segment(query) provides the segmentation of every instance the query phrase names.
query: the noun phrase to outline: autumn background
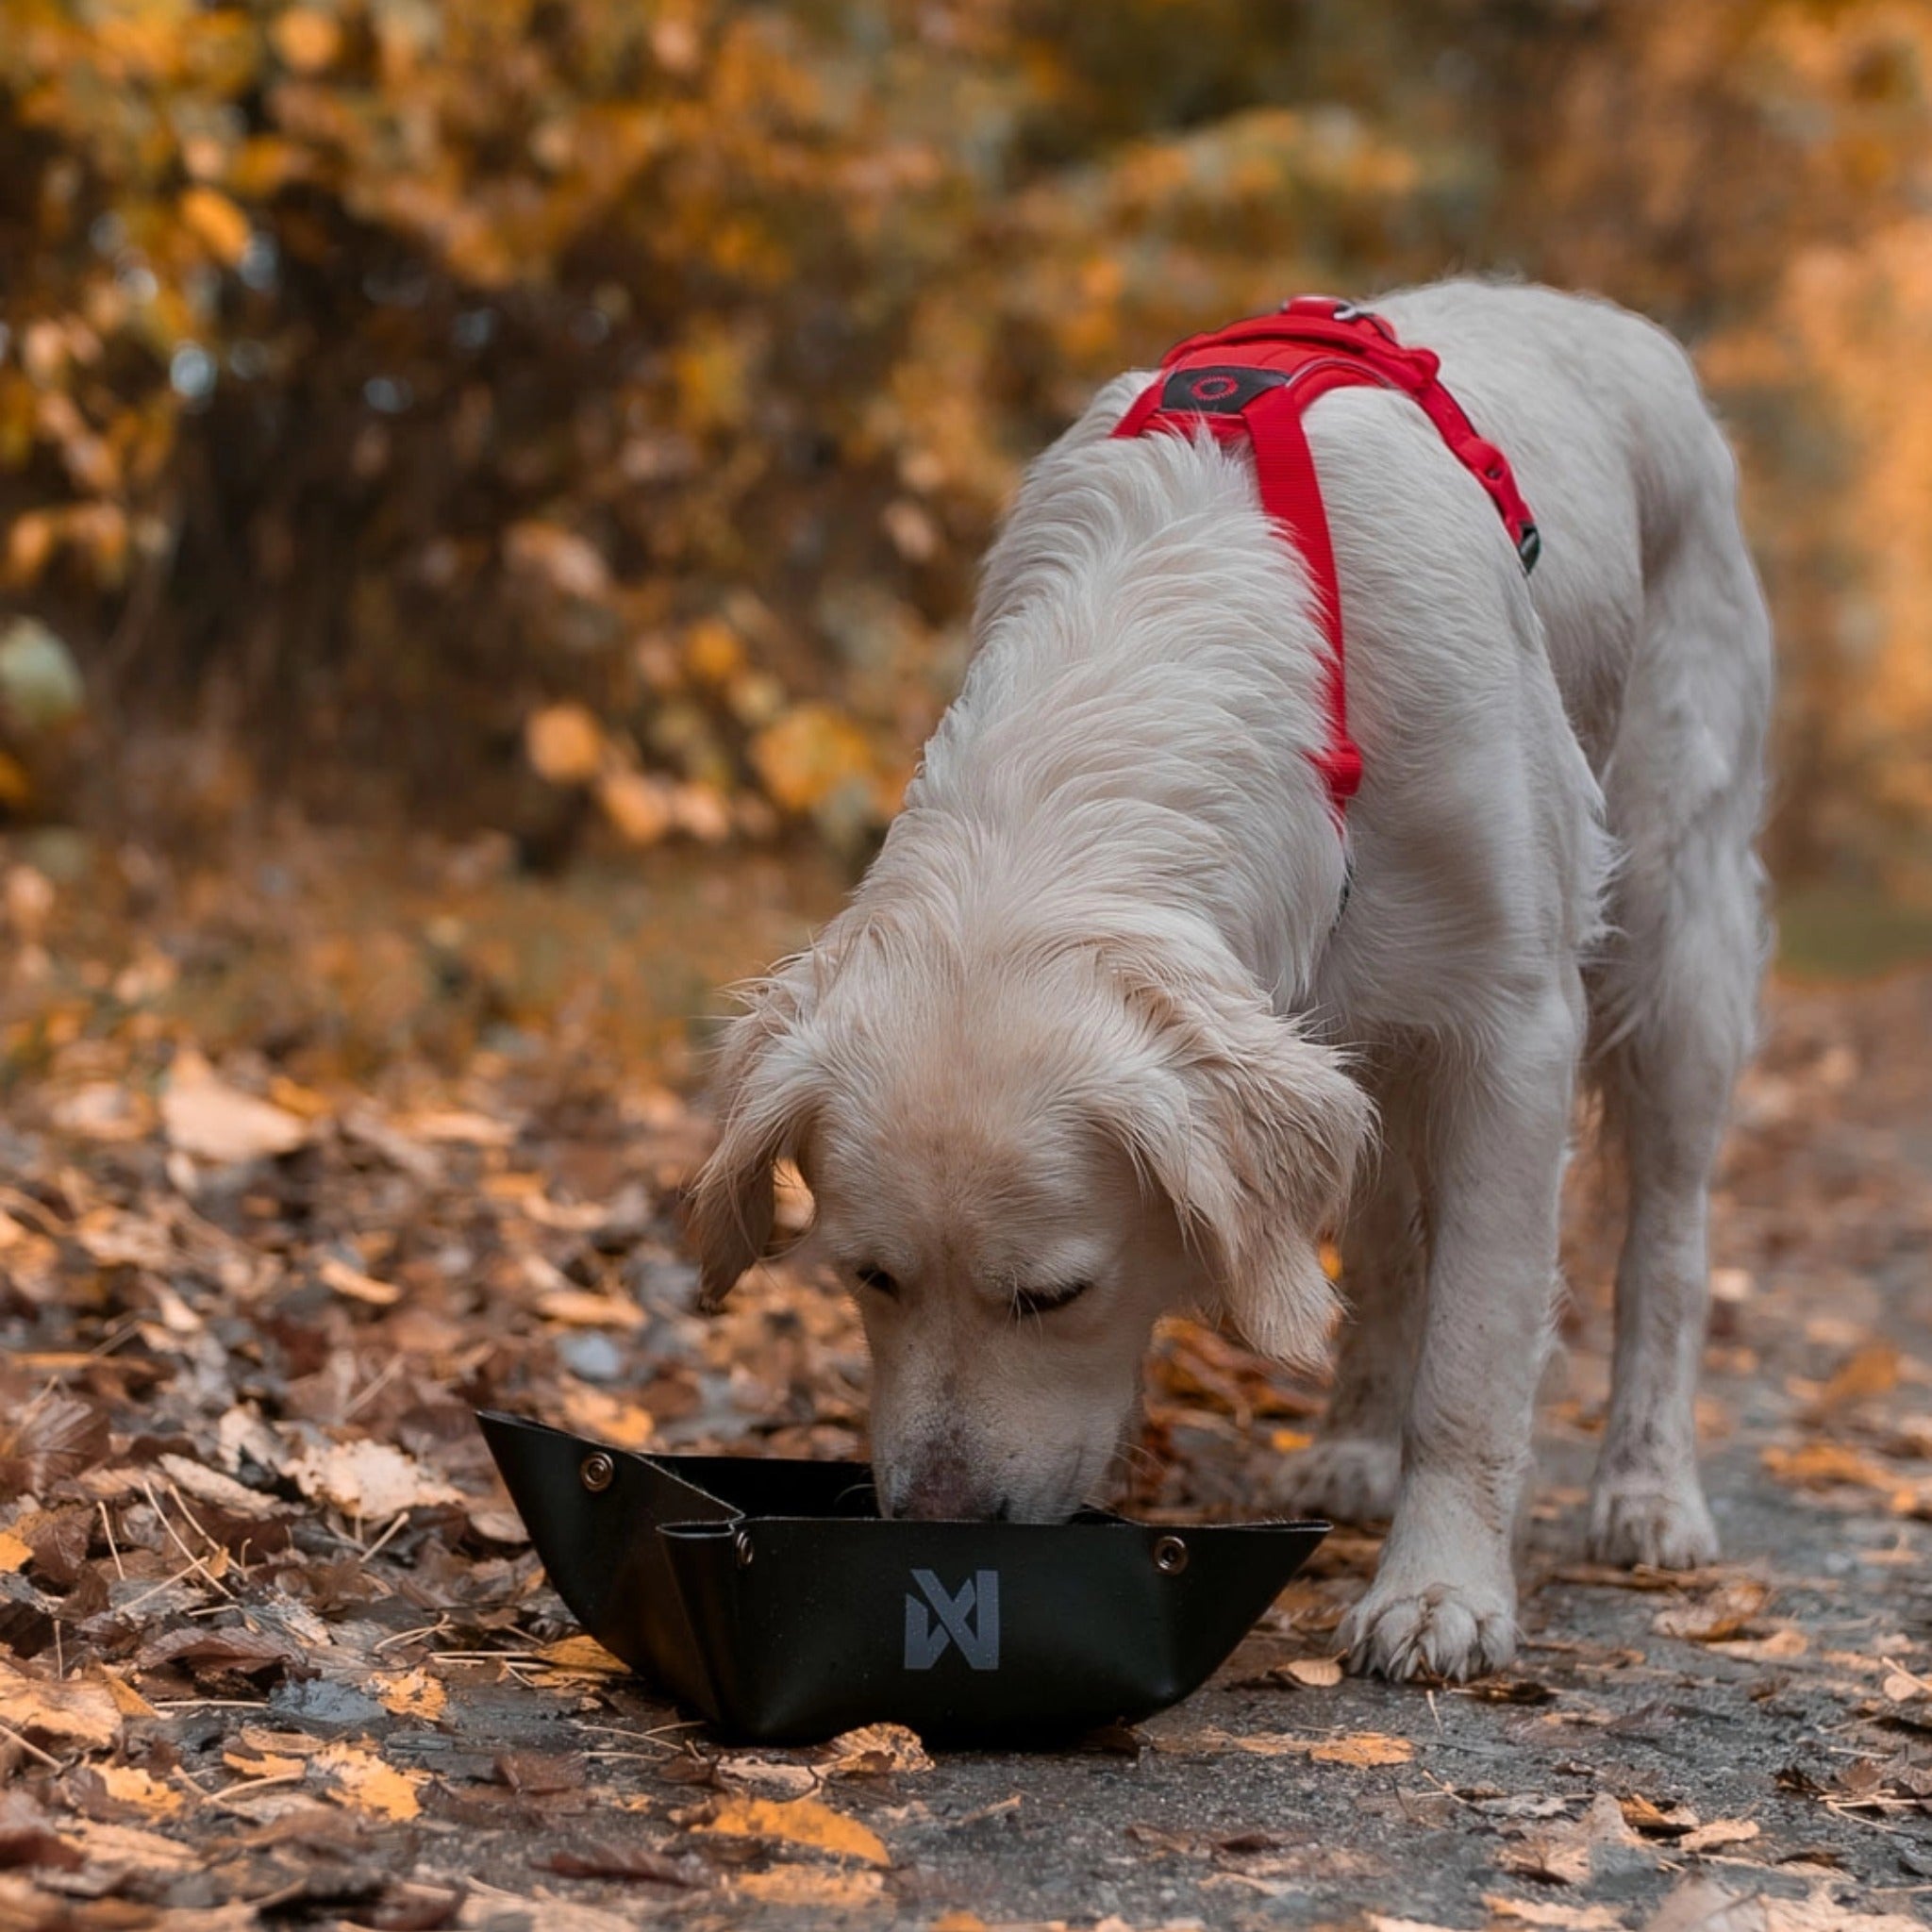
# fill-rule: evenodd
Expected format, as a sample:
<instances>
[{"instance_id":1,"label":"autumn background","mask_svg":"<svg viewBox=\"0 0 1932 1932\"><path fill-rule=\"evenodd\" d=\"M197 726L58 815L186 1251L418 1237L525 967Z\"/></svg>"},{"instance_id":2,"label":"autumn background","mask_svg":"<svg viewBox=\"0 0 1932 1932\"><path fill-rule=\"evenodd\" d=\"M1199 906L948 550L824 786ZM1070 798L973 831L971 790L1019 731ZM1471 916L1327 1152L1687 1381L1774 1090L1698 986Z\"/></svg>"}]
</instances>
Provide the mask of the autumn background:
<instances>
[{"instance_id":1,"label":"autumn background","mask_svg":"<svg viewBox=\"0 0 1932 1932\"><path fill-rule=\"evenodd\" d=\"M1809 949L1848 918L1895 940L1932 883L1932 20L1907 0L1705 0L1693 7L1454 0L870 0L187 5L187 0L6 0L0 60L0 799L8 824L149 836L201 855L279 811L322 825L507 837L512 870L696 846L713 857L817 845L849 865L891 813L917 747L958 677L973 565L1022 465L1105 377L1191 330L1307 288L1355 293L1464 269L1604 291L1687 339L1744 459L1751 530L1776 609L1784 673L1771 854Z\"/></svg>"}]
</instances>

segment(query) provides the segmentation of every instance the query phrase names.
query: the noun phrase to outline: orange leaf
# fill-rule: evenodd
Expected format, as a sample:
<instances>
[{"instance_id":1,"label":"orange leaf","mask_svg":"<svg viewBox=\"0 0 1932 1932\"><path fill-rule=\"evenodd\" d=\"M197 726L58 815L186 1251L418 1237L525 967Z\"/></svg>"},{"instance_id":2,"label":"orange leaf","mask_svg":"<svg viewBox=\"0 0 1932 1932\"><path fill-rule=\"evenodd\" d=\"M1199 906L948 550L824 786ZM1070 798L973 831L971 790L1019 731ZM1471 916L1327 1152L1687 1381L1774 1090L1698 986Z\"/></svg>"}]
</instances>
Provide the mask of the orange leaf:
<instances>
[{"instance_id":1,"label":"orange leaf","mask_svg":"<svg viewBox=\"0 0 1932 1932\"><path fill-rule=\"evenodd\" d=\"M824 704L810 703L801 706L755 737L749 745L750 757L773 800L789 810L810 810L850 779L864 774L870 766L869 747L863 736L851 722Z\"/></svg>"},{"instance_id":2,"label":"orange leaf","mask_svg":"<svg viewBox=\"0 0 1932 1932\"><path fill-rule=\"evenodd\" d=\"M277 54L291 67L303 74L317 72L332 64L340 50L342 34L339 24L331 15L309 8L293 8L280 16L270 31Z\"/></svg>"},{"instance_id":3,"label":"orange leaf","mask_svg":"<svg viewBox=\"0 0 1932 1932\"><path fill-rule=\"evenodd\" d=\"M604 755L604 737L596 720L582 704L559 703L533 713L525 723L525 752L534 770L548 782L558 785L583 785L596 776Z\"/></svg>"},{"instance_id":4,"label":"orange leaf","mask_svg":"<svg viewBox=\"0 0 1932 1932\"><path fill-rule=\"evenodd\" d=\"M814 1798L780 1801L736 1794L721 1798L707 1816L695 1822L693 1829L716 1834L778 1840L882 1867L891 1863L884 1842L869 1828Z\"/></svg>"},{"instance_id":5,"label":"orange leaf","mask_svg":"<svg viewBox=\"0 0 1932 1932\"><path fill-rule=\"evenodd\" d=\"M230 267L239 262L246 251L252 232L248 218L239 206L220 192L205 186L195 186L183 192L178 208L183 221L216 258Z\"/></svg>"}]
</instances>

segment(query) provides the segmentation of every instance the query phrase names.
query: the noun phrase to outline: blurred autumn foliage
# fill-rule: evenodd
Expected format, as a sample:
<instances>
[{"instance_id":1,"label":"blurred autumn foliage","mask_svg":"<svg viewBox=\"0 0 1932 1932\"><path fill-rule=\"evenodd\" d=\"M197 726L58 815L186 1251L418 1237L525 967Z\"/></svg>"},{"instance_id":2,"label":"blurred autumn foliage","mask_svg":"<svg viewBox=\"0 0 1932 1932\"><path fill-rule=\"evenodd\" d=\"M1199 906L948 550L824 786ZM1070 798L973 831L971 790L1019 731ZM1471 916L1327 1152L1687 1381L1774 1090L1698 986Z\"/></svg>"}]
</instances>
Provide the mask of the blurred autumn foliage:
<instances>
[{"instance_id":1,"label":"blurred autumn foliage","mask_svg":"<svg viewBox=\"0 0 1932 1932\"><path fill-rule=\"evenodd\" d=\"M176 808L226 808L264 782L558 844L598 825L629 841L767 840L803 820L838 846L859 846L886 817L961 663L973 562L1022 463L1114 369L1151 359L1172 338L1305 287L1356 292L1459 268L1524 275L1616 295L1687 335L1739 440L1787 664L1775 850L1781 865L1904 882L1932 866L1932 16L1918 0L1312 0L1261 8L1237 0L0 0L0 809L52 811L134 795L157 742L203 748L169 767Z\"/></svg>"}]
</instances>

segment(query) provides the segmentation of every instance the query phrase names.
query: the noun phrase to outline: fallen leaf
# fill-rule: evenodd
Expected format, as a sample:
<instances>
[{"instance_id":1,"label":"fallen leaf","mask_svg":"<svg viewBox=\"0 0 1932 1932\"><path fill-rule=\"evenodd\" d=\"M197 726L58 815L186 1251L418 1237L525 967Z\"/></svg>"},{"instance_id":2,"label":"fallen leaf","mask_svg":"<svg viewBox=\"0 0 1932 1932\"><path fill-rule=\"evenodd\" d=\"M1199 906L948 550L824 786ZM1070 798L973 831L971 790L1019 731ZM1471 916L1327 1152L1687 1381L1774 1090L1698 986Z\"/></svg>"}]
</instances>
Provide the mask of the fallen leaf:
<instances>
[{"instance_id":1,"label":"fallen leaf","mask_svg":"<svg viewBox=\"0 0 1932 1932\"><path fill-rule=\"evenodd\" d=\"M283 1507L278 1498L251 1489L225 1474L174 1453L164 1453L159 1458L159 1466L181 1490L199 1499L238 1514L265 1518L277 1514Z\"/></svg>"},{"instance_id":2,"label":"fallen leaf","mask_svg":"<svg viewBox=\"0 0 1932 1932\"><path fill-rule=\"evenodd\" d=\"M33 1675L0 1659L0 1722L41 1745L72 1745L83 1750L105 1749L120 1740L123 1716L105 1684L78 1679L58 1680Z\"/></svg>"},{"instance_id":3,"label":"fallen leaf","mask_svg":"<svg viewBox=\"0 0 1932 1932\"><path fill-rule=\"evenodd\" d=\"M826 1748L830 1757L820 1768L826 1777L867 1777L896 1774L927 1772L933 1769L933 1761L917 1734L906 1726L883 1723L864 1726L837 1736Z\"/></svg>"},{"instance_id":4,"label":"fallen leaf","mask_svg":"<svg viewBox=\"0 0 1932 1932\"><path fill-rule=\"evenodd\" d=\"M884 1842L866 1826L809 1796L783 1802L736 1793L723 1796L692 1822L691 1828L700 1832L778 1840L882 1867L891 1862Z\"/></svg>"},{"instance_id":5,"label":"fallen leaf","mask_svg":"<svg viewBox=\"0 0 1932 1932\"><path fill-rule=\"evenodd\" d=\"M1599 1905L1571 1905L1559 1901L1485 1894L1483 1902L1494 1920L1506 1925L1528 1925L1543 1928L1554 1928L1554 1932L1623 1932L1624 1921L1611 1907Z\"/></svg>"},{"instance_id":6,"label":"fallen leaf","mask_svg":"<svg viewBox=\"0 0 1932 1932\"><path fill-rule=\"evenodd\" d=\"M1363 1768L1387 1766L1409 1761L1413 1756L1413 1743L1407 1738L1366 1732L1313 1744L1307 1753L1312 1759Z\"/></svg>"},{"instance_id":7,"label":"fallen leaf","mask_svg":"<svg viewBox=\"0 0 1932 1932\"><path fill-rule=\"evenodd\" d=\"M1701 1852L1750 1841L1760 1836L1760 1827L1757 1823L1745 1820L1714 1820L1697 1827L1677 1840L1675 1849L1681 1852Z\"/></svg>"},{"instance_id":8,"label":"fallen leaf","mask_svg":"<svg viewBox=\"0 0 1932 1932\"><path fill-rule=\"evenodd\" d=\"M735 1889L766 1905L831 1910L857 1909L876 1904L883 1895L884 1876L875 1871L828 1871L797 1865L778 1865L763 1873L743 1873L734 1881Z\"/></svg>"},{"instance_id":9,"label":"fallen leaf","mask_svg":"<svg viewBox=\"0 0 1932 1932\"><path fill-rule=\"evenodd\" d=\"M399 1770L373 1752L344 1741L330 1744L313 1755L310 1763L333 1790L354 1808L397 1822L419 1816L422 1807L416 1792L425 1780L425 1774Z\"/></svg>"},{"instance_id":10,"label":"fallen leaf","mask_svg":"<svg viewBox=\"0 0 1932 1932\"><path fill-rule=\"evenodd\" d=\"M399 1286L371 1276L332 1257L325 1257L317 1263L316 1274L325 1286L348 1298L375 1307L391 1307L401 1299L403 1291Z\"/></svg>"},{"instance_id":11,"label":"fallen leaf","mask_svg":"<svg viewBox=\"0 0 1932 1932\"><path fill-rule=\"evenodd\" d=\"M1830 1377L1812 1403L1809 1413L1813 1420L1824 1418L1845 1407L1872 1396L1888 1393L1899 1384L1901 1366L1899 1349L1888 1341L1871 1341L1856 1350Z\"/></svg>"},{"instance_id":12,"label":"fallen leaf","mask_svg":"<svg viewBox=\"0 0 1932 1932\"><path fill-rule=\"evenodd\" d=\"M1651 1628L1659 1635L1703 1644L1739 1637L1771 1600L1769 1587L1753 1579L1740 1579L1725 1584L1708 1595L1666 1607L1653 1616Z\"/></svg>"},{"instance_id":13,"label":"fallen leaf","mask_svg":"<svg viewBox=\"0 0 1932 1932\"><path fill-rule=\"evenodd\" d=\"M733 1784L759 1788L781 1798L797 1798L808 1794L819 1788L823 1777L812 1766L795 1760L772 1758L755 1754L738 1754L720 1757L714 1764L718 1778Z\"/></svg>"},{"instance_id":14,"label":"fallen leaf","mask_svg":"<svg viewBox=\"0 0 1932 1932\"><path fill-rule=\"evenodd\" d=\"M584 1842L554 1852L546 1862L549 1869L566 1876L639 1880L688 1889L708 1885L712 1874L703 1862L693 1857L673 1856L647 1846L597 1840Z\"/></svg>"},{"instance_id":15,"label":"fallen leaf","mask_svg":"<svg viewBox=\"0 0 1932 1932\"><path fill-rule=\"evenodd\" d=\"M199 1055L186 1050L176 1059L159 1104L163 1126L170 1143L179 1152L218 1164L237 1163L287 1155L310 1139L310 1124L281 1108L245 1093L224 1081Z\"/></svg>"},{"instance_id":16,"label":"fallen leaf","mask_svg":"<svg viewBox=\"0 0 1932 1932\"><path fill-rule=\"evenodd\" d=\"M62 1391L54 1391L27 1404L16 1423L0 1423L0 1501L25 1493L43 1494L55 1483L79 1475L104 1458L109 1446L109 1424L105 1409Z\"/></svg>"},{"instance_id":17,"label":"fallen leaf","mask_svg":"<svg viewBox=\"0 0 1932 1932\"><path fill-rule=\"evenodd\" d=\"M1824 1489L1851 1486L1888 1491L1897 1486L1895 1473L1868 1456L1846 1445L1828 1441L1812 1441L1791 1449L1771 1444L1761 1451L1764 1466L1781 1480L1804 1489Z\"/></svg>"},{"instance_id":18,"label":"fallen leaf","mask_svg":"<svg viewBox=\"0 0 1932 1932\"><path fill-rule=\"evenodd\" d=\"M447 1704L445 1688L424 1668L394 1674L379 1674L368 1687L384 1707L393 1713L432 1722L444 1715Z\"/></svg>"},{"instance_id":19,"label":"fallen leaf","mask_svg":"<svg viewBox=\"0 0 1932 1932\"><path fill-rule=\"evenodd\" d=\"M135 1660L142 1671L172 1663L197 1664L250 1675L297 1663L303 1655L300 1646L286 1636L236 1624L219 1628L192 1624L166 1632L143 1647Z\"/></svg>"},{"instance_id":20,"label":"fallen leaf","mask_svg":"<svg viewBox=\"0 0 1932 1932\"><path fill-rule=\"evenodd\" d=\"M1341 1659L1335 1657L1297 1658L1281 1667L1278 1674L1302 1687L1317 1689L1334 1688L1342 1682L1344 1674Z\"/></svg>"},{"instance_id":21,"label":"fallen leaf","mask_svg":"<svg viewBox=\"0 0 1932 1932\"><path fill-rule=\"evenodd\" d=\"M505 1891L472 1878L465 1881L465 1894L456 1923L465 1932L503 1932L508 1925L527 1928L527 1932L638 1932L635 1913L618 1913L545 1895L534 1899Z\"/></svg>"},{"instance_id":22,"label":"fallen leaf","mask_svg":"<svg viewBox=\"0 0 1932 1932\"><path fill-rule=\"evenodd\" d=\"M388 1520L407 1508L463 1502L460 1491L426 1472L412 1457L388 1443L359 1437L352 1441L308 1448L290 1463L286 1473L309 1498L329 1503L353 1518Z\"/></svg>"},{"instance_id":23,"label":"fallen leaf","mask_svg":"<svg viewBox=\"0 0 1932 1932\"><path fill-rule=\"evenodd\" d=\"M1515 1874L1549 1883L1574 1885L1585 1881L1591 1875L1594 1848L1605 1845L1637 1846L1642 1842L1625 1821L1624 1806L1608 1791L1599 1791L1580 1819L1530 1834L1502 1849L1498 1856L1499 1867Z\"/></svg>"},{"instance_id":24,"label":"fallen leaf","mask_svg":"<svg viewBox=\"0 0 1932 1932\"><path fill-rule=\"evenodd\" d=\"M31 1558L33 1554L30 1546L10 1531L0 1529L0 1573L19 1572Z\"/></svg>"},{"instance_id":25,"label":"fallen leaf","mask_svg":"<svg viewBox=\"0 0 1932 1932\"><path fill-rule=\"evenodd\" d=\"M97 1767L94 1773L107 1795L115 1801L140 1809L157 1818L176 1817L186 1809L187 1800L182 1791L136 1766L109 1764Z\"/></svg>"},{"instance_id":26,"label":"fallen leaf","mask_svg":"<svg viewBox=\"0 0 1932 1932\"><path fill-rule=\"evenodd\" d=\"M86 1863L81 1849L63 1839L56 1823L25 1790L0 1791L0 1867L33 1867L73 1870Z\"/></svg>"},{"instance_id":27,"label":"fallen leaf","mask_svg":"<svg viewBox=\"0 0 1932 1932\"><path fill-rule=\"evenodd\" d=\"M205 1862L202 1851L158 1833L132 1825L75 1818L63 1822L63 1836L77 1843L92 1865L149 1875L171 1874L202 1869Z\"/></svg>"},{"instance_id":28,"label":"fallen leaf","mask_svg":"<svg viewBox=\"0 0 1932 1932\"><path fill-rule=\"evenodd\" d=\"M1707 1646L1713 1653L1746 1661L1762 1662L1787 1661L1806 1653L1809 1647L1809 1641L1805 1632L1788 1624L1761 1639L1736 1640L1713 1642Z\"/></svg>"},{"instance_id":29,"label":"fallen leaf","mask_svg":"<svg viewBox=\"0 0 1932 1932\"><path fill-rule=\"evenodd\" d=\"M1652 1836L1679 1838L1694 1829L1698 1823L1696 1814L1686 1807L1674 1805L1667 1811L1639 1792L1623 1798L1619 1802L1624 1823L1634 1830Z\"/></svg>"},{"instance_id":30,"label":"fallen leaf","mask_svg":"<svg viewBox=\"0 0 1932 1932\"><path fill-rule=\"evenodd\" d=\"M557 1671L598 1675L627 1673L628 1667L591 1637L579 1634L542 1646L536 1654L543 1664Z\"/></svg>"}]
</instances>

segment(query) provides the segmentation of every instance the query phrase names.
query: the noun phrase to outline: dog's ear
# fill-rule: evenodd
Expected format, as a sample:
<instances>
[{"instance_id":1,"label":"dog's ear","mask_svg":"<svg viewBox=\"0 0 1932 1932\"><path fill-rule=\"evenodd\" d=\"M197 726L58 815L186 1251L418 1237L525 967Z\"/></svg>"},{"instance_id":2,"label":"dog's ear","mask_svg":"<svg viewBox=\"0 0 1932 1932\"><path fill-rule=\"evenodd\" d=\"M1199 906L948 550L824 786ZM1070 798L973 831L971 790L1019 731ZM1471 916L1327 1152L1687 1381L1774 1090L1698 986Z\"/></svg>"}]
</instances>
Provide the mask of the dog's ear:
<instances>
[{"instance_id":1,"label":"dog's ear","mask_svg":"<svg viewBox=\"0 0 1932 1932\"><path fill-rule=\"evenodd\" d=\"M1315 1041L1233 974L1204 976L1114 960L1112 969L1133 1012L1148 1028L1156 1073L1121 1095L1124 1140L1146 1176L1167 1195L1203 1262L1218 1308L1256 1350L1287 1360L1311 1364L1321 1358L1337 1301L1320 1257L1320 1238L1345 1208L1357 1163L1373 1129L1374 1108L1334 1050Z\"/></svg>"},{"instance_id":2,"label":"dog's ear","mask_svg":"<svg viewBox=\"0 0 1932 1932\"><path fill-rule=\"evenodd\" d=\"M745 1009L724 1029L714 1066L708 1105L721 1128L715 1148L691 1184L688 1222L700 1264L700 1307L717 1309L741 1276L759 1259L771 1236L774 1208L774 1165L795 1156L820 1099L820 1069L808 1032L813 980L808 960L789 961L774 975L743 991Z\"/></svg>"}]
</instances>

